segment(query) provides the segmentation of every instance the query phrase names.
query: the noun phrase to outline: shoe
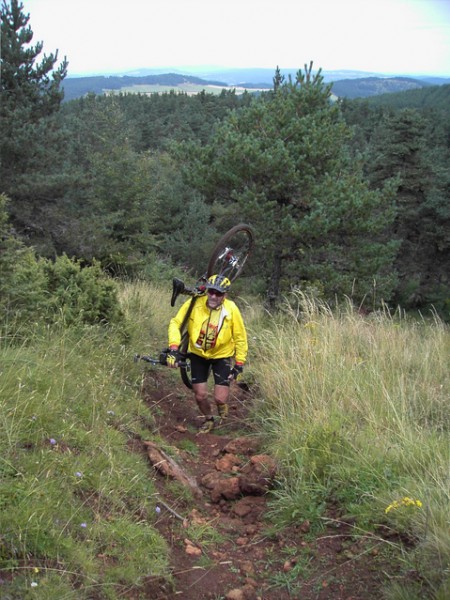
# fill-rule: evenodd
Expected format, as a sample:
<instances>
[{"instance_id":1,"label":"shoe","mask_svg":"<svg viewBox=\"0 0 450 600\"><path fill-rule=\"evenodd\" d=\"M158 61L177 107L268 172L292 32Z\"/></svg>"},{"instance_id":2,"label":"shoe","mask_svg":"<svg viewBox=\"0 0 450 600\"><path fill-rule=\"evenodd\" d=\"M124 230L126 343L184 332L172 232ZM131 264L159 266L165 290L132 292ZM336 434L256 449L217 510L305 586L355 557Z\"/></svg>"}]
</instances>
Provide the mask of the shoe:
<instances>
[{"instance_id":1,"label":"shoe","mask_svg":"<svg viewBox=\"0 0 450 600\"><path fill-rule=\"evenodd\" d=\"M229 408L228 404L218 404L217 407L220 420L222 420L226 418L228 416Z\"/></svg>"},{"instance_id":2,"label":"shoe","mask_svg":"<svg viewBox=\"0 0 450 600\"><path fill-rule=\"evenodd\" d=\"M215 425L213 416L209 418L207 418L198 431L198 434L204 434L209 433L213 430Z\"/></svg>"}]
</instances>

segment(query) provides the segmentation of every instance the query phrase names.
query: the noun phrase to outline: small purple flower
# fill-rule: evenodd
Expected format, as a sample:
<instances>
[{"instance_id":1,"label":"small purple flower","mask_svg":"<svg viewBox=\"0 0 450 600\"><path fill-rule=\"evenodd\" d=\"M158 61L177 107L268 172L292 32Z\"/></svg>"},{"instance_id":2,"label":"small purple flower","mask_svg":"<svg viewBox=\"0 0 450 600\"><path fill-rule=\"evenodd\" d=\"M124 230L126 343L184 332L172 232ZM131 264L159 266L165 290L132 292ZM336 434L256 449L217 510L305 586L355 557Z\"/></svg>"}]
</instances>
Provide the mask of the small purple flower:
<instances>
[{"instance_id":1,"label":"small purple flower","mask_svg":"<svg viewBox=\"0 0 450 600\"><path fill-rule=\"evenodd\" d=\"M156 506L155 510L157 514L160 514L161 512L161 508L158 506Z\"/></svg>"},{"instance_id":2,"label":"small purple flower","mask_svg":"<svg viewBox=\"0 0 450 600\"><path fill-rule=\"evenodd\" d=\"M83 475L81 472L77 471L75 474L76 477L81 478Z\"/></svg>"},{"instance_id":3,"label":"small purple flower","mask_svg":"<svg viewBox=\"0 0 450 600\"><path fill-rule=\"evenodd\" d=\"M52 445L56 445L57 443L55 439L54 438L50 438L49 441L50 444Z\"/></svg>"},{"instance_id":4,"label":"small purple flower","mask_svg":"<svg viewBox=\"0 0 450 600\"><path fill-rule=\"evenodd\" d=\"M87 528L87 524L84 522L80 524L80 527L83 528Z\"/></svg>"}]
</instances>

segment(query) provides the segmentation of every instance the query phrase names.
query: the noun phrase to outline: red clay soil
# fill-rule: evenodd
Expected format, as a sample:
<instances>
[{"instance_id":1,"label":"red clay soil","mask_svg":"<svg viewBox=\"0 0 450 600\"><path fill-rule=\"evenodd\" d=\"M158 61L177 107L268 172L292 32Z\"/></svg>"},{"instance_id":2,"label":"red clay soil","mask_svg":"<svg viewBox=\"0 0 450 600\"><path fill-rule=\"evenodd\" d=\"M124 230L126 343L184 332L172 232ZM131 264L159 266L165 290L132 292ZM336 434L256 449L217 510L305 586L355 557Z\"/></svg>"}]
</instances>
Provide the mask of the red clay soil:
<instances>
[{"instance_id":1,"label":"red clay soil","mask_svg":"<svg viewBox=\"0 0 450 600\"><path fill-rule=\"evenodd\" d=\"M138 597L156 600L182 599L187 600L285 600L289 599L308 600L379 600L382 596L381 588L391 569L378 540L355 537L351 524L336 520L333 525L312 536L308 521L301 521L283 531L276 531L268 516L270 492L263 495L234 494L230 500L203 484L215 477L236 481L239 475L252 461L252 456L262 454L256 433L247 423L246 414L251 409L252 395L233 384L229 419L211 434L197 435L196 431L201 421L191 392L180 383L168 383L160 374L153 371L147 374L144 389L144 398L156 419L156 433L162 441L160 447L171 450L171 455L187 475L198 484L200 492L197 497L186 486L158 473L149 459L149 468L155 478L159 494L155 501L159 513L157 527L170 547L172 582L149 580ZM237 442L242 445L234 453L224 451Z\"/></svg>"}]
</instances>

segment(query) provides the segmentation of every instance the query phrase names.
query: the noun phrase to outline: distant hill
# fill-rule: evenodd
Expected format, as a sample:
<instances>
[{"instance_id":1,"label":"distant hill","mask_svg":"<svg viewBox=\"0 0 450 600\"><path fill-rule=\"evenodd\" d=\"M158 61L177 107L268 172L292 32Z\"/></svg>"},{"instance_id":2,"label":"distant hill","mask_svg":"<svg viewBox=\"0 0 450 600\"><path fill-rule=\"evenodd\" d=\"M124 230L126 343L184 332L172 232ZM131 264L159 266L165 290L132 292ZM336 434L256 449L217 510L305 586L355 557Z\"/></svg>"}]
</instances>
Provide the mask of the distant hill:
<instances>
[{"instance_id":1,"label":"distant hill","mask_svg":"<svg viewBox=\"0 0 450 600\"><path fill-rule=\"evenodd\" d=\"M440 110L450 114L450 84L444 85L437 85L401 92L377 95L364 99L354 99L359 102L367 102L372 106L388 106L396 109L411 108L423 110Z\"/></svg>"},{"instance_id":2,"label":"distant hill","mask_svg":"<svg viewBox=\"0 0 450 600\"><path fill-rule=\"evenodd\" d=\"M426 82L411 78L403 77L382 78L378 77L367 77L358 79L347 79L333 82L332 87L332 91L336 96L350 98L348 99L363 98L383 94L401 92L414 89L419 89L431 85Z\"/></svg>"},{"instance_id":3,"label":"distant hill","mask_svg":"<svg viewBox=\"0 0 450 600\"><path fill-rule=\"evenodd\" d=\"M64 88L66 101L80 97L90 93L101 95L109 91L140 92L145 93L164 92L173 89L192 94L198 93L202 90L219 93L221 89L231 89L238 88L241 92L245 90L252 91L272 88L275 71L270 69L232 69L228 70L198 70L194 73L185 74L176 72L162 73L148 72L152 70L141 70L126 74L85 76L86 77L69 77L64 80L62 86ZM417 89L430 85L450 84L450 78L422 77L413 78L405 77L366 76L369 74L358 71L334 71L332 72L323 72L324 81L333 84L332 91L335 96L349 99L366 98L377 95ZM295 78L295 69L281 69L281 73L287 78L290 75Z\"/></svg>"},{"instance_id":4,"label":"distant hill","mask_svg":"<svg viewBox=\"0 0 450 600\"><path fill-rule=\"evenodd\" d=\"M275 68L271 69L263 68L239 68L235 69L203 68L187 68L182 71L178 69L175 68L171 69L141 69L129 72L120 73L120 75L137 76L163 74L168 72L182 74L199 77L205 80L219 80L224 82L231 86L247 85L251 84L258 85L268 85L272 87ZM433 85L442 85L450 83L450 77L422 76L424 75L410 76L406 76L401 73L391 75L384 73L368 72L356 70L322 70L321 73L326 83L344 80L361 79L374 77L383 79L390 78L404 78L404 77ZM289 75L294 78L299 68L280 68L280 73L287 78Z\"/></svg>"},{"instance_id":5,"label":"distant hill","mask_svg":"<svg viewBox=\"0 0 450 600\"><path fill-rule=\"evenodd\" d=\"M111 90L117 91L131 88L135 86L162 86L176 88L188 84L202 86L212 86L226 88L229 86L223 81L206 81L198 77L173 73L166 73L166 74L139 76L96 76L88 77L66 78L63 82L62 86L64 90L66 101L92 93L99 95Z\"/></svg>"}]
</instances>

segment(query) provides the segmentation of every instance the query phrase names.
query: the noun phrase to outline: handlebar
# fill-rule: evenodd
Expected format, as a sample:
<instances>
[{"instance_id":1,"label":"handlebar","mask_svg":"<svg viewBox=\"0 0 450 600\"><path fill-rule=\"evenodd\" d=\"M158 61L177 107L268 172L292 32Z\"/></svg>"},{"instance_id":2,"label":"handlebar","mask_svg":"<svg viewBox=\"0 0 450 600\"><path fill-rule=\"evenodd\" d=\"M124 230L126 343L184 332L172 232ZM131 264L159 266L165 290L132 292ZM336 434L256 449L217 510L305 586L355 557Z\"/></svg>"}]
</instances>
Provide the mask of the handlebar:
<instances>
[{"instance_id":1,"label":"handlebar","mask_svg":"<svg viewBox=\"0 0 450 600\"><path fill-rule=\"evenodd\" d=\"M140 359L141 360L149 363L153 365L162 365L167 366L167 355L168 351L162 351L158 359L150 357L151 356L146 355L134 354L134 362L138 363ZM187 363L183 361L177 363L179 367L186 367Z\"/></svg>"}]
</instances>

